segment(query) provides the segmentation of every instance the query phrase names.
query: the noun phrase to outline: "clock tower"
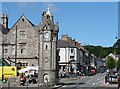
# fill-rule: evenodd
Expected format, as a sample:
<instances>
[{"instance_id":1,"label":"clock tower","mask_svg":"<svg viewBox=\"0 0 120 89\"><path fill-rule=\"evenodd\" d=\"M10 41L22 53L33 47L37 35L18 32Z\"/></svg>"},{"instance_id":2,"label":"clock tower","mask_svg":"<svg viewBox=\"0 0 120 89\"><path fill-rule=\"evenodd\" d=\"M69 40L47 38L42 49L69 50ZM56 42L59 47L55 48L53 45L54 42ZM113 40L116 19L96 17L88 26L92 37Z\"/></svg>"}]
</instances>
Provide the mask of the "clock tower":
<instances>
[{"instance_id":1,"label":"clock tower","mask_svg":"<svg viewBox=\"0 0 120 89\"><path fill-rule=\"evenodd\" d=\"M42 21L39 25L39 44L38 42L39 46L39 62L38 60L39 65L38 78L40 82L40 84L45 84L45 83L49 84L53 83L57 83L58 79L57 75L58 73L56 72L58 72L57 68L58 64L56 63L58 63L57 56L57 44L58 36L59 28L58 23L54 24L53 17L50 12L50 11L49 7L47 12L43 12L42 17Z\"/></svg>"}]
</instances>

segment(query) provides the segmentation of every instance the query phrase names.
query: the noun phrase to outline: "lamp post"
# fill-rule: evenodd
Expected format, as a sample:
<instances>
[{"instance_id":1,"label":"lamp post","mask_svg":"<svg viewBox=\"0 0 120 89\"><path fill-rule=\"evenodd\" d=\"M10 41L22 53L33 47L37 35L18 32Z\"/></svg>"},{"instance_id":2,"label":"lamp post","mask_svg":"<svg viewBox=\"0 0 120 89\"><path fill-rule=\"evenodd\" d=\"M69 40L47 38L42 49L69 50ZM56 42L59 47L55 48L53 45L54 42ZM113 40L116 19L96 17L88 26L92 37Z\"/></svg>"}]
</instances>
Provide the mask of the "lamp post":
<instances>
[{"instance_id":1,"label":"lamp post","mask_svg":"<svg viewBox=\"0 0 120 89\"><path fill-rule=\"evenodd\" d=\"M2 83L4 79L4 61L3 63L4 59L4 40L3 38L2 45Z\"/></svg>"},{"instance_id":2,"label":"lamp post","mask_svg":"<svg viewBox=\"0 0 120 89\"><path fill-rule=\"evenodd\" d=\"M16 27L16 31L15 36L16 34L15 39L15 67L16 65L17 59L16 61L17 57L17 25Z\"/></svg>"},{"instance_id":3,"label":"lamp post","mask_svg":"<svg viewBox=\"0 0 120 89\"><path fill-rule=\"evenodd\" d=\"M116 41L115 50L115 55L114 53L115 57L115 61L116 59L116 54L118 46L117 41L117 37L115 37ZM116 70L118 71L119 69L117 64ZM117 61L118 63L118 60Z\"/></svg>"}]
</instances>

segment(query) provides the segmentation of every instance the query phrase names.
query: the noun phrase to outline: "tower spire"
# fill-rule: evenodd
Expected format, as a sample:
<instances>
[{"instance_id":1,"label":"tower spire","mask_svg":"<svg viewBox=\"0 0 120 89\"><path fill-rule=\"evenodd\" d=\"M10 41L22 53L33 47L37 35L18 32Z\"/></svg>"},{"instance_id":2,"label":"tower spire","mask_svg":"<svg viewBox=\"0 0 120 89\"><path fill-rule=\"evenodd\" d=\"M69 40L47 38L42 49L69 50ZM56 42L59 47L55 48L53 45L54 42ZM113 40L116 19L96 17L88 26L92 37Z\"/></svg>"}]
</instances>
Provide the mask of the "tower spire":
<instances>
[{"instance_id":1,"label":"tower spire","mask_svg":"<svg viewBox=\"0 0 120 89\"><path fill-rule=\"evenodd\" d=\"M48 6L47 15L51 16L50 8L48 4Z\"/></svg>"}]
</instances>

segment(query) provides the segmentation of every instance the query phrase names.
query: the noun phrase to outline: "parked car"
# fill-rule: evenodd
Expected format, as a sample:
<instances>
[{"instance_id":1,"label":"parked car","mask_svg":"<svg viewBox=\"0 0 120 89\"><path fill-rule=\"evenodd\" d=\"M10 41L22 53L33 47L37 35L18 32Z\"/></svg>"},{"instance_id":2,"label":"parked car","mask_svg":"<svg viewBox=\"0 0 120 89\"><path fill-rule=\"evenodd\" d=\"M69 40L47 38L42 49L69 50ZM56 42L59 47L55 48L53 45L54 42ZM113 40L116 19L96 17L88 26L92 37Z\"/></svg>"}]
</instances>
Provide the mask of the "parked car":
<instances>
[{"instance_id":1,"label":"parked car","mask_svg":"<svg viewBox=\"0 0 120 89\"><path fill-rule=\"evenodd\" d=\"M95 75L97 72L98 71L94 68L91 68L89 74L90 75Z\"/></svg>"},{"instance_id":2,"label":"parked car","mask_svg":"<svg viewBox=\"0 0 120 89\"><path fill-rule=\"evenodd\" d=\"M110 71L106 71L106 75L105 76L106 82L109 82L110 84L115 83L117 83L117 80L118 72L114 70L108 70Z\"/></svg>"},{"instance_id":3,"label":"parked car","mask_svg":"<svg viewBox=\"0 0 120 89\"><path fill-rule=\"evenodd\" d=\"M115 74L111 75L110 74L108 81L110 83L117 83L117 75Z\"/></svg>"}]
</instances>

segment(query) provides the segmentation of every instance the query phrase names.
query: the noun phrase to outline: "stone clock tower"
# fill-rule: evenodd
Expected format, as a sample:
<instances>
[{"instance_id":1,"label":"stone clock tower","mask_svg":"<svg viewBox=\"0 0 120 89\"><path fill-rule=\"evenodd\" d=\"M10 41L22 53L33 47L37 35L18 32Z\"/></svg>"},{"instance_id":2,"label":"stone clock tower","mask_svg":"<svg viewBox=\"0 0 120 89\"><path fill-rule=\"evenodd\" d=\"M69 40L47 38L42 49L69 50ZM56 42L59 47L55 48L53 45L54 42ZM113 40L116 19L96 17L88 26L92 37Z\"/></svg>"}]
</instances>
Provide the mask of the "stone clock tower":
<instances>
[{"instance_id":1,"label":"stone clock tower","mask_svg":"<svg viewBox=\"0 0 120 89\"><path fill-rule=\"evenodd\" d=\"M58 34L59 30L58 23L54 24L53 17L50 12L50 11L49 7L47 12L43 12L42 17L42 21L39 25L39 69L38 78L40 82L40 84L48 83L49 84L53 83L57 83L58 79L57 81L57 71L58 73L57 67L58 63L57 65L57 46Z\"/></svg>"}]
</instances>

